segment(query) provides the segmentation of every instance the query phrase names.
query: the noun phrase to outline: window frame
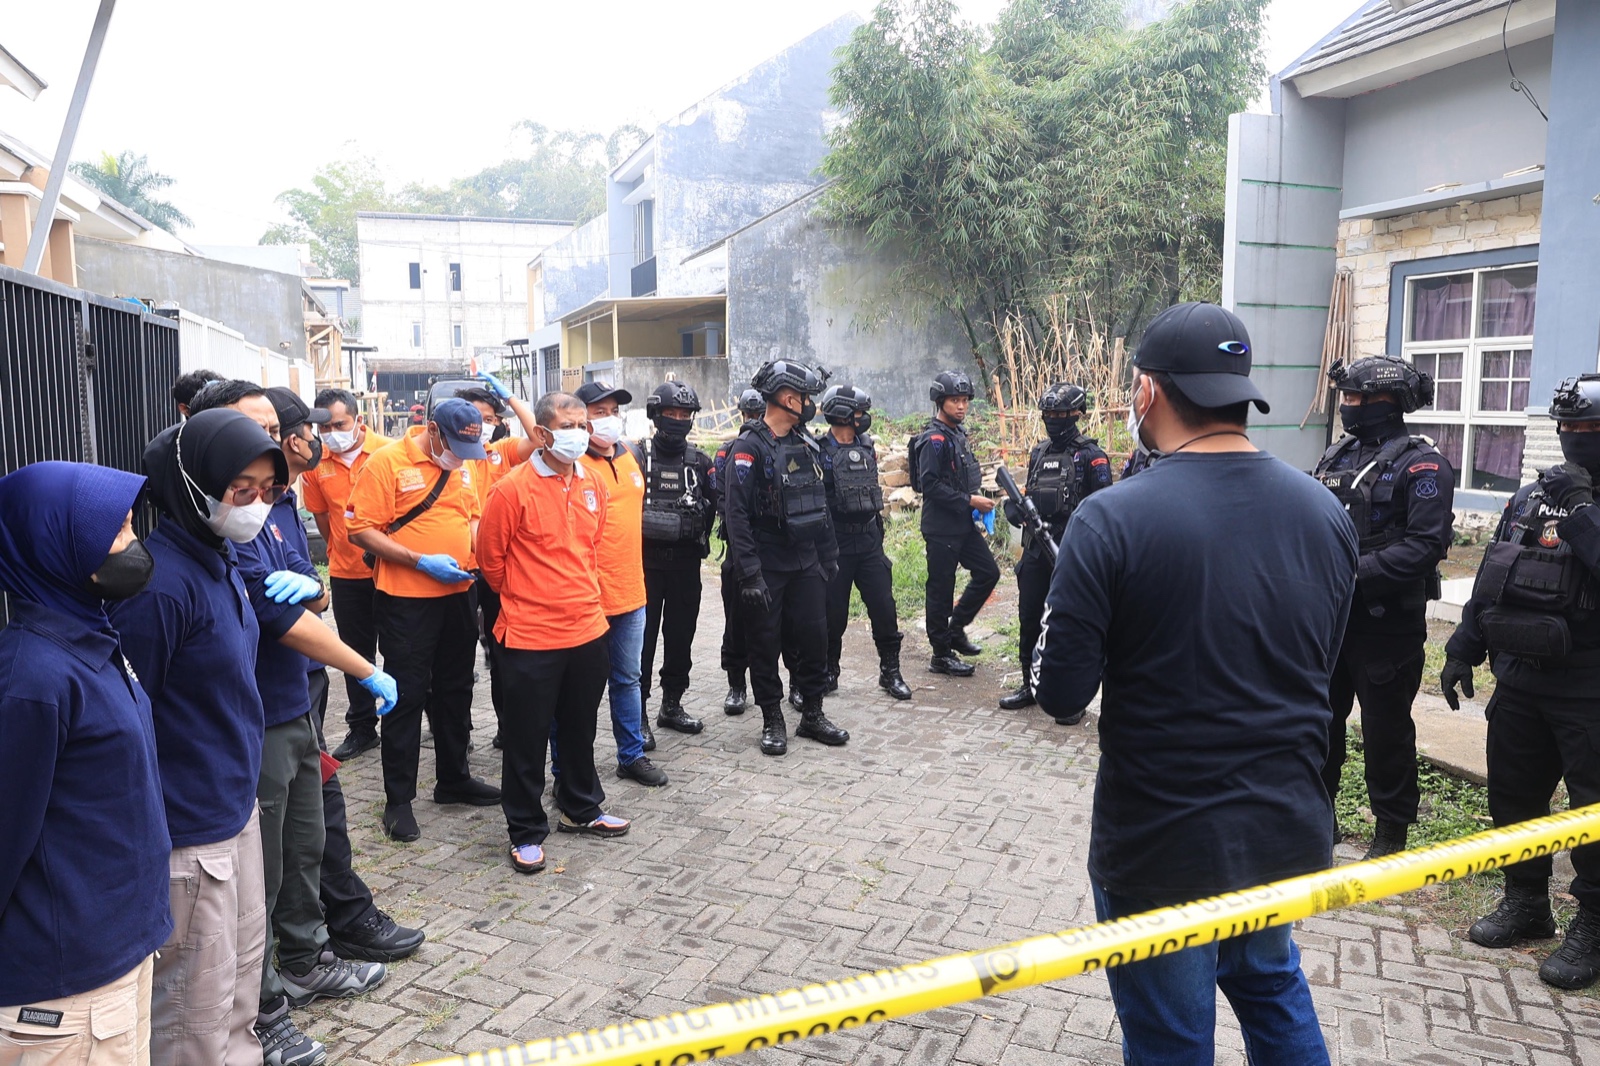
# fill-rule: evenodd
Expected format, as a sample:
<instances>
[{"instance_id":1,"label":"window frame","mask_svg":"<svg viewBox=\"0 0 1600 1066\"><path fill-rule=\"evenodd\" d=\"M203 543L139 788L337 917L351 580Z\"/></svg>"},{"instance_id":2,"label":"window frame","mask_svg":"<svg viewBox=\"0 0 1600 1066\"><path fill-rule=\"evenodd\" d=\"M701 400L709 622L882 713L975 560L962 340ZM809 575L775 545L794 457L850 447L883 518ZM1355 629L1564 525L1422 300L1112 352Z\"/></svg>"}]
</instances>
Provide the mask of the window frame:
<instances>
[{"instance_id":1,"label":"window frame","mask_svg":"<svg viewBox=\"0 0 1600 1066\"><path fill-rule=\"evenodd\" d=\"M1489 337L1479 336L1485 275L1500 271L1539 267L1537 246L1530 248L1526 258L1509 262L1478 265L1457 265L1440 262L1435 270L1413 270L1400 279L1403 299L1400 322L1401 338L1400 355L1414 366L1417 355L1462 354L1461 409L1452 412L1420 407L1409 419L1416 423L1462 426L1461 469L1457 470L1458 488L1478 489L1473 461L1477 426L1513 426L1527 430L1526 407L1502 411L1482 410L1483 363L1486 352L1507 350L1514 370L1517 351L1530 352L1530 379L1533 335ZM1411 339L1415 282L1461 274L1472 275L1471 305L1469 311L1469 337L1450 340L1416 341Z\"/></svg>"},{"instance_id":2,"label":"window frame","mask_svg":"<svg viewBox=\"0 0 1600 1066\"><path fill-rule=\"evenodd\" d=\"M413 321L411 324L411 348L420 350L423 346L423 324L419 321Z\"/></svg>"},{"instance_id":3,"label":"window frame","mask_svg":"<svg viewBox=\"0 0 1600 1066\"><path fill-rule=\"evenodd\" d=\"M413 261L408 264L408 275L409 289L420 291L422 287L422 267L420 261Z\"/></svg>"},{"instance_id":4,"label":"window frame","mask_svg":"<svg viewBox=\"0 0 1600 1066\"><path fill-rule=\"evenodd\" d=\"M461 350L464 346L464 327L462 323L452 323L452 346L454 350Z\"/></svg>"},{"instance_id":5,"label":"window frame","mask_svg":"<svg viewBox=\"0 0 1600 1066\"><path fill-rule=\"evenodd\" d=\"M462 292L462 264L459 262L453 262L448 264L450 279L451 291L456 292Z\"/></svg>"}]
</instances>

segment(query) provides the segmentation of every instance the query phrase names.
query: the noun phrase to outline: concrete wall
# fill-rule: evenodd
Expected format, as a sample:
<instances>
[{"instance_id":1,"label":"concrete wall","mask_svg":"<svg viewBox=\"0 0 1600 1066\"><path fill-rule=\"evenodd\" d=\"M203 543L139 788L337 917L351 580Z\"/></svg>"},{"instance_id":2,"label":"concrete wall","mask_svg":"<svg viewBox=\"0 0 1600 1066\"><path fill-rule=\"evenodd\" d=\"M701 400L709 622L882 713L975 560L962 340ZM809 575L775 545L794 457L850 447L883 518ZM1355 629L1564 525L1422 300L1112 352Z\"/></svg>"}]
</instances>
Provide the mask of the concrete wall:
<instances>
[{"instance_id":1,"label":"concrete wall","mask_svg":"<svg viewBox=\"0 0 1600 1066\"><path fill-rule=\"evenodd\" d=\"M308 358L300 277L196 256L79 236L74 241L80 287L106 295L138 297L159 304L170 303L238 331L251 344L301 359Z\"/></svg>"},{"instance_id":2,"label":"concrete wall","mask_svg":"<svg viewBox=\"0 0 1600 1066\"><path fill-rule=\"evenodd\" d=\"M674 374L676 380L686 382L696 390L705 409L712 409L730 406L729 377L729 360L724 358L646 358L626 357L617 361L611 370L602 375L617 386L628 390L634 398L631 409L640 412L644 411L646 398L653 390L665 382L669 373Z\"/></svg>"},{"instance_id":3,"label":"concrete wall","mask_svg":"<svg viewBox=\"0 0 1600 1066\"><path fill-rule=\"evenodd\" d=\"M1349 99L1343 173L1343 207L1348 208L1422 194L1428 188L1448 182L1473 183L1501 177L1506 173L1546 161L1546 124L1522 96L1509 90L1505 57L1497 53ZM1552 40L1547 38L1510 49L1517 74L1541 101L1551 101ZM1586 49L1594 63L1594 42Z\"/></svg>"},{"instance_id":4,"label":"concrete wall","mask_svg":"<svg viewBox=\"0 0 1600 1066\"><path fill-rule=\"evenodd\" d=\"M527 335L527 263L573 229L566 224L417 215L409 217L357 217L362 271L361 339L377 346L383 357L450 358L469 356L476 347L498 346L508 339ZM421 289L410 289L409 263L422 264ZM450 263L461 263L461 291L451 289ZM422 346L413 346L413 322L423 325ZM461 345L455 344L454 325L462 326Z\"/></svg>"},{"instance_id":5,"label":"concrete wall","mask_svg":"<svg viewBox=\"0 0 1600 1066\"><path fill-rule=\"evenodd\" d=\"M543 270L533 299L542 299L544 320L547 325L556 322L563 316L609 293L608 259L610 243L608 215L601 215L552 243L542 254Z\"/></svg>"},{"instance_id":6,"label":"concrete wall","mask_svg":"<svg viewBox=\"0 0 1600 1066\"><path fill-rule=\"evenodd\" d=\"M1562 377L1596 371L1600 340L1600 200L1600 129L1593 110L1600 99L1600 4L1587 0L1560 0L1557 10L1553 87L1544 97L1550 118L1548 163L1543 202L1544 217L1530 402L1542 409Z\"/></svg>"},{"instance_id":7,"label":"concrete wall","mask_svg":"<svg viewBox=\"0 0 1600 1066\"><path fill-rule=\"evenodd\" d=\"M1250 329L1254 359L1253 375L1272 407L1270 415L1252 414L1251 438L1293 465L1309 469L1323 450L1327 420L1315 418L1302 430L1298 424L1322 385L1320 371L1322 344L1334 273L1341 193L1345 115L1344 101L1302 100L1292 86L1281 86L1279 115L1239 114L1231 118L1227 177L1222 302L1236 312Z\"/></svg>"},{"instance_id":8,"label":"concrete wall","mask_svg":"<svg viewBox=\"0 0 1600 1066\"><path fill-rule=\"evenodd\" d=\"M927 389L935 373L956 367L977 374L960 324L941 312L921 312L886 294L884 287L899 265L889 256L868 251L859 232L835 230L818 219L814 199L776 213L729 241L728 276L729 388L741 392L761 363L775 357L822 363L833 372L833 382L858 384L872 393L875 408L895 416L928 410Z\"/></svg>"}]
</instances>

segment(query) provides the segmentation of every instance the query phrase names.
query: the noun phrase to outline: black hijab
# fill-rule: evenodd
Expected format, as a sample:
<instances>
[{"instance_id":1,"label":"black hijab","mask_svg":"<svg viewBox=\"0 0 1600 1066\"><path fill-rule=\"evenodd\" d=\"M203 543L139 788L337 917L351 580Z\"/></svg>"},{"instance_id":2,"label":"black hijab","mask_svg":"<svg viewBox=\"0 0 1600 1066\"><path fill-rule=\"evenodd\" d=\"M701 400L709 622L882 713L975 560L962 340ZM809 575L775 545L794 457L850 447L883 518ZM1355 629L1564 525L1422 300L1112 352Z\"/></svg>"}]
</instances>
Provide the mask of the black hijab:
<instances>
[{"instance_id":1,"label":"black hijab","mask_svg":"<svg viewBox=\"0 0 1600 1066\"><path fill-rule=\"evenodd\" d=\"M287 463L279 444L255 421L234 409L219 408L203 411L155 436L143 452L143 466L149 482L150 495L160 512L202 542L221 551L225 540L213 532L205 522L210 513L208 504L185 479L184 471L204 495L221 501L232 481L249 465L264 454L272 456L277 479L286 484L289 479Z\"/></svg>"}]
</instances>

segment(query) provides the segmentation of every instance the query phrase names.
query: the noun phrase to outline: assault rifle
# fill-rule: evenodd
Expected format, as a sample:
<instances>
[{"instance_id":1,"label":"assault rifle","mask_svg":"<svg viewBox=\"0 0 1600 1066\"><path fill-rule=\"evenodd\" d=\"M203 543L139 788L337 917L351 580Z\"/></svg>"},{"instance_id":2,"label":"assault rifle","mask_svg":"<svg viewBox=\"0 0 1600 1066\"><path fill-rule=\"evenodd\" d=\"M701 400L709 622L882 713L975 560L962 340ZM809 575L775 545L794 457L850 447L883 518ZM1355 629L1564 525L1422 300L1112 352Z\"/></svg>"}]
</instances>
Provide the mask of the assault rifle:
<instances>
[{"instance_id":1,"label":"assault rifle","mask_svg":"<svg viewBox=\"0 0 1600 1066\"><path fill-rule=\"evenodd\" d=\"M1022 514L1024 528L1032 533L1034 539L1040 541L1044 546L1052 565L1056 562L1059 547L1051 536L1047 525L1040 515L1032 500L1023 494L1011 474L1003 464L996 469L996 482L1014 506Z\"/></svg>"}]
</instances>

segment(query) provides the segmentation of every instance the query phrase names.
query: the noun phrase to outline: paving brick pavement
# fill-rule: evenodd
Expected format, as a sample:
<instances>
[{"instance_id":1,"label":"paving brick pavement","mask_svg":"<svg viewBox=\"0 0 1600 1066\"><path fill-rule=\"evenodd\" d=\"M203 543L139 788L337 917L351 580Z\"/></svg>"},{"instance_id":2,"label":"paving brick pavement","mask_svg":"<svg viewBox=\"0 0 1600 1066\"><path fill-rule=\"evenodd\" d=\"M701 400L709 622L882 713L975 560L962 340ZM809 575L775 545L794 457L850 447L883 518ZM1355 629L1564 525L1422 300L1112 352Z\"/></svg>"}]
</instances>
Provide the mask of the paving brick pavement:
<instances>
[{"instance_id":1,"label":"paving brick pavement","mask_svg":"<svg viewBox=\"0 0 1600 1066\"><path fill-rule=\"evenodd\" d=\"M989 945L1093 921L1085 865L1097 748L1094 724L1059 728L1036 710L1009 714L996 708L1003 667L983 666L972 680L926 674L924 648L909 624L905 667L915 700L894 702L876 687L876 661L863 623L852 626L840 691L826 709L853 737L839 750L796 739L785 758L765 758L758 751L759 714L725 717L715 649L721 634L720 600L709 588L696 645L696 681L685 703L708 727L693 738L658 729L656 760L672 777L668 787L650 790L611 776L615 750L605 729L597 747L610 811L635 819L631 835L614 841L551 834L546 872L525 877L510 870L499 808L440 808L431 803L431 753L424 751L416 843L395 845L380 832L382 794L376 752L343 768L357 866L386 909L430 936L418 956L392 966L386 984L362 999L316 1004L296 1015L339 1064L408 1063L647 1016ZM1600 1066L1600 1002L1543 987L1528 955L1483 950L1399 906L1346 911L1304 921L1296 933L1335 1066L1521 1064L1525 1066ZM1092 975L753 1054L750 1061L890 1065L1120 1063L1120 1039L1104 975ZM475 706L474 773L499 780L485 675ZM1217 1064L1244 1064L1242 1036L1219 996ZM342 687L336 684L328 731L342 735ZM989 616L1015 609L1005 582Z\"/></svg>"}]
</instances>

